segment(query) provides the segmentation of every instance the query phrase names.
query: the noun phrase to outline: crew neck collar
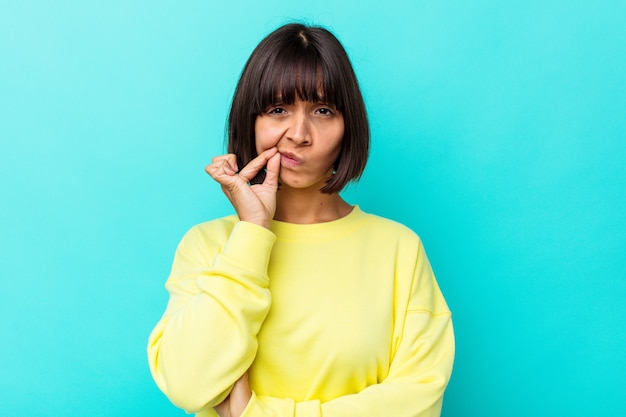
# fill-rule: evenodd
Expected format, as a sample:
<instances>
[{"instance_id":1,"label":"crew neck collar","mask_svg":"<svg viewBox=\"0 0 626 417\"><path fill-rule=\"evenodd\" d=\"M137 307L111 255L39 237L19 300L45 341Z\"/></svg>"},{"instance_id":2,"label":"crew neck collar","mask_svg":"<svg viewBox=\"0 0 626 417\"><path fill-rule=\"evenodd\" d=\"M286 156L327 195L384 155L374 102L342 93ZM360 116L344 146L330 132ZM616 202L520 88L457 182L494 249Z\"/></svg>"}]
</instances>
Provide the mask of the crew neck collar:
<instances>
[{"instance_id":1,"label":"crew neck collar","mask_svg":"<svg viewBox=\"0 0 626 417\"><path fill-rule=\"evenodd\" d=\"M305 241L310 242L324 240L332 240L344 235L358 226L365 217L365 213L360 209L358 205L354 205L350 213L343 217L332 221L312 224L298 224L285 222L276 220L272 220L270 230L276 235L278 240L283 241Z\"/></svg>"}]
</instances>

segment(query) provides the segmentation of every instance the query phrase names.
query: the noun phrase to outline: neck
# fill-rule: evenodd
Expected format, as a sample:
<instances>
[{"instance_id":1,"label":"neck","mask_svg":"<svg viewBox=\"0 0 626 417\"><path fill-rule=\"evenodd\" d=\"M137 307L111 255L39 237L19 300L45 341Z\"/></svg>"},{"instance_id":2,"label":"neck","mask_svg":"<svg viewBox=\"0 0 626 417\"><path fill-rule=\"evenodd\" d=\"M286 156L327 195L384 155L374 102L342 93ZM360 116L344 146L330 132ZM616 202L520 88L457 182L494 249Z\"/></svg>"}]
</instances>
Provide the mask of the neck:
<instances>
[{"instance_id":1,"label":"neck","mask_svg":"<svg viewBox=\"0 0 626 417\"><path fill-rule=\"evenodd\" d=\"M338 193L330 194L324 194L318 191L302 190L282 186L277 195L277 207L274 219L288 223L303 224L310 224L327 222L339 219L351 213L352 207L340 197Z\"/></svg>"}]
</instances>

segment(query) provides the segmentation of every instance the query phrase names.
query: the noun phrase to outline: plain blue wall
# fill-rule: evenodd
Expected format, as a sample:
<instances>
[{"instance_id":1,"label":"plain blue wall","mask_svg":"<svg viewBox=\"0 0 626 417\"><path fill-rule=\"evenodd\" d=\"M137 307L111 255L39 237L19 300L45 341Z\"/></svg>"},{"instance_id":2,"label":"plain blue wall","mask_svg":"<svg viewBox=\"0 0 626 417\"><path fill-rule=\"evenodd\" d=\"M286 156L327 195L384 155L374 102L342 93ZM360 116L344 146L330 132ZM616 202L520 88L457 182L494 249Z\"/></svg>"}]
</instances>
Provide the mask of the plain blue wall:
<instances>
[{"instance_id":1,"label":"plain blue wall","mask_svg":"<svg viewBox=\"0 0 626 417\"><path fill-rule=\"evenodd\" d=\"M372 121L373 155L363 180L344 194L367 211L400 220L420 233L454 315L458 347L454 374L445 399L443 417L582 416L619 416L626 407L626 220L626 125L626 4L622 1L390 1L245 2L173 1L13 1L0 4L0 291L0 416L183 416L156 388L148 372L145 350L148 334L164 309L167 297L163 287L178 240L190 225L231 212L226 200L203 172L204 165L223 150L224 124L233 88L246 58L263 35L293 18L326 25L345 43L361 81Z\"/></svg>"}]
</instances>

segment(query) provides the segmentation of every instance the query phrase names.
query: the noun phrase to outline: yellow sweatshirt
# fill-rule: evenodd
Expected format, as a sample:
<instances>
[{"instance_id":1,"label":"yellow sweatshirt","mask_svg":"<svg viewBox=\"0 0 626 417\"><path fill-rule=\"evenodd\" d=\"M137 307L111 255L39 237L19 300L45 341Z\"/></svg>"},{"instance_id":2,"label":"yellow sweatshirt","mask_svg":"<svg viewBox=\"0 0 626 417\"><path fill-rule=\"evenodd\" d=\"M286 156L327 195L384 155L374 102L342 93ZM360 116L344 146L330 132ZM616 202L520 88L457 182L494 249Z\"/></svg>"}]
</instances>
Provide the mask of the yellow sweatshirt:
<instances>
[{"instance_id":1,"label":"yellow sweatshirt","mask_svg":"<svg viewBox=\"0 0 626 417\"><path fill-rule=\"evenodd\" d=\"M397 223L365 213L356 206L348 216L332 222L302 225L273 221L269 230L231 216L194 226L183 238L176 252L171 274L166 283L170 296L166 311L150 336L148 350L150 369L157 384L173 403L202 417L217 416L212 407L224 400L236 380L247 370L253 395L242 417L272 416L279 417L432 417L440 415L442 396L450 376L454 354L454 340L450 312L439 289L420 240L411 230Z\"/></svg>"}]
</instances>

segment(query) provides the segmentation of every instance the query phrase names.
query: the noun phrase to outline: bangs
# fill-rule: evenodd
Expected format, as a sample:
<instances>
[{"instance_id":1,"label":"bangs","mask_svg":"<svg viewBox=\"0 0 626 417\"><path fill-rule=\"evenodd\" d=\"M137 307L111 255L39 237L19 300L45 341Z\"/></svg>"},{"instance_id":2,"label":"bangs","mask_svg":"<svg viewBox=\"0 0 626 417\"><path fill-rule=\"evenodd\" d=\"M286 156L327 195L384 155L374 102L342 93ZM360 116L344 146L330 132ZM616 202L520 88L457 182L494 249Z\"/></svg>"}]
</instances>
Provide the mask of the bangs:
<instances>
[{"instance_id":1,"label":"bangs","mask_svg":"<svg viewBox=\"0 0 626 417\"><path fill-rule=\"evenodd\" d=\"M343 100L337 92L337 80L339 76L331 73L331 69L326 65L314 48L300 44L298 45L291 45L280 52L269 60L266 67L261 76L257 97L253 100L255 113L259 114L271 106L277 104L292 104L298 99L305 101L328 104L343 112Z\"/></svg>"}]
</instances>

